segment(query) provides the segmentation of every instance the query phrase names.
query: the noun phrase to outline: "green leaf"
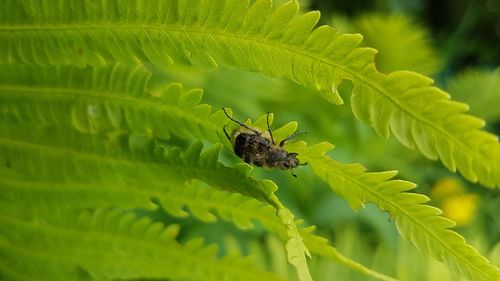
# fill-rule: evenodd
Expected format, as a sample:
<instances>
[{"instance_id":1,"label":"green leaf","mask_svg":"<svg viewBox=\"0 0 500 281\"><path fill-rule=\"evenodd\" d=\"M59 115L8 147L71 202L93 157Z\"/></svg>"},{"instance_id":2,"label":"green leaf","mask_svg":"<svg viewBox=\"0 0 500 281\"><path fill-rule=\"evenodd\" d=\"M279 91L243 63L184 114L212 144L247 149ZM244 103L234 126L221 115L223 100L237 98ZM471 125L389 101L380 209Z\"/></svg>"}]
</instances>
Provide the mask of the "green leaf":
<instances>
[{"instance_id":1,"label":"green leaf","mask_svg":"<svg viewBox=\"0 0 500 281\"><path fill-rule=\"evenodd\" d=\"M0 133L0 161L7 163L12 168L26 173L27 179L42 180L94 182L123 182L133 184L150 184L154 185L159 182L180 183L196 178L202 180L215 187L228 191L241 193L274 205L276 199L273 193L278 188L271 180L258 181L249 177L248 172L240 169L233 169L218 163L218 155L222 145L215 145L201 153L202 144L196 141L185 153L178 148L166 149L160 144L156 145L153 140L146 141L144 147L138 148L137 157L130 150L129 140L125 140L125 144L120 144L104 135L85 135L62 129L38 127L1 123L3 129ZM127 153L132 157L126 157Z\"/></svg>"},{"instance_id":2,"label":"green leaf","mask_svg":"<svg viewBox=\"0 0 500 281\"><path fill-rule=\"evenodd\" d=\"M0 161L7 163L14 169L26 172L29 177L38 181L48 180L76 182L92 183L93 182L109 184L115 181L124 183L128 186L158 186L159 182L175 183L179 184L192 179L200 179L214 187L233 192L238 192L269 203L280 213L288 211L274 194L277 186L270 180L258 181L249 177L247 169L231 169L218 163L218 156L222 145L215 145L202 153L202 145L199 141L192 145L184 152L177 148L165 150L160 146L154 149L154 153L160 152L160 158L153 161L127 159L123 157L113 157L109 151L103 150L105 137L97 135L89 135L85 138L65 130L58 131L54 129L38 128L31 126L24 126L5 124L6 130L0 133ZM298 241L292 250L294 255L302 255L302 259L294 263L303 278L309 275L304 255L308 252L293 221L283 221L288 229L289 240ZM207 220L213 219L210 213L195 204L190 204L190 210L198 216ZM141 191L128 204L145 204L152 195ZM182 205L176 205L170 206L177 215L182 215ZM98 196L96 200L106 200L113 195L105 192L103 197ZM119 189L118 195L125 196L127 189ZM159 197L164 199L168 203L173 202L160 194ZM155 192L160 192L161 186L154 188ZM68 143L67 139L82 140ZM96 196L100 194L87 194L87 196ZM94 146L100 152L96 154ZM138 193L133 188L132 193ZM84 143L85 139L90 143Z\"/></svg>"},{"instance_id":3,"label":"green leaf","mask_svg":"<svg viewBox=\"0 0 500 281\"><path fill-rule=\"evenodd\" d=\"M292 223L289 218L294 216L286 209L279 211L281 218L276 217L276 210L269 205L255 199L238 194L211 188L201 181L195 180L186 183L173 186L165 182L154 185L126 185L122 183L92 182L83 183L79 182L32 181L26 180L24 176L5 168L0 170L3 176L0 180L0 202L21 202L35 210L43 211L47 208L64 212L110 207L155 209L159 206L151 201L155 198L166 211L175 216L183 217L190 213L194 216L204 221L212 221L219 217L230 222L243 229L253 227L254 220L263 224L268 231L276 233L283 241L287 241L288 249L287 253L292 259L302 259L299 251L307 251L300 242L303 238L303 243L315 254L338 262L348 267L371 276L380 280L395 280L387 276L369 269L341 255L336 249L329 245L327 240L312 233L315 227L310 227L298 229L299 237L297 233L297 226L300 222ZM299 260L298 266L302 266Z\"/></svg>"},{"instance_id":4,"label":"green leaf","mask_svg":"<svg viewBox=\"0 0 500 281\"><path fill-rule=\"evenodd\" d=\"M0 63L21 63L43 65L56 65L71 64L79 66L109 64L117 61L133 63L141 61L163 66L173 63L193 64L201 68L222 66L260 72L272 76L286 78L319 92L326 100L338 104L343 103L336 89L343 80L350 80L353 84L352 106L356 117L369 124L384 138L389 137L391 130L403 145L420 150L427 158L440 160L451 171L459 170L466 179L491 187L500 186L500 147L497 137L482 131L483 121L465 114L468 108L463 104L450 101L448 95L435 87L430 79L412 72L399 71L386 75L379 73L373 65L375 49L358 47L362 37L355 34L340 34L326 25L308 32L317 15L296 15L298 8L295 1L273 9L269 1L257 1L248 6L246 1L230 0L216 6L214 13L239 16L210 16L212 0L199 0L200 5L188 5L183 1L171 1L161 4L156 1L130 1L108 0L100 3L65 0L49 0L33 2L11 0L0 3L0 10L17 11L0 19ZM291 28L302 33L292 33Z\"/></svg>"},{"instance_id":5,"label":"green leaf","mask_svg":"<svg viewBox=\"0 0 500 281\"><path fill-rule=\"evenodd\" d=\"M431 86L431 80L409 72L394 72L388 76L385 84L393 88L398 88L401 94L396 97L391 97L390 102L381 96L370 94L355 93L353 97L353 110L360 119L367 121L375 127L379 134L389 136L389 127L399 140L408 147L417 148L427 157L431 159L440 159L446 167L452 171L459 169L464 177L474 182L478 181L484 185L492 187L498 186L499 174L496 172L499 168L500 151L497 136L478 130L484 126L484 121L474 117L464 114L467 109L467 105L456 102L450 102L447 94Z\"/></svg>"},{"instance_id":6,"label":"green leaf","mask_svg":"<svg viewBox=\"0 0 500 281\"><path fill-rule=\"evenodd\" d=\"M107 280L149 278L171 278L175 279L192 278L199 280L255 280L260 277L269 280L282 280L275 276L258 268L247 259L233 255L219 259L215 257L216 248L214 245L205 247L202 240L196 239L183 244L178 243L175 238L179 230L177 226L166 227L159 223L153 223L147 218L140 219L130 213L115 209L102 209L84 212L75 219L75 213L70 212L58 213L55 208L48 212L49 215L40 217L40 212L35 215L17 214L8 209L9 205L2 205L0 215L0 249L0 264L2 268L8 267L8 271L2 271L2 275L11 279L20 280L34 279L39 280Z\"/></svg>"},{"instance_id":7,"label":"green leaf","mask_svg":"<svg viewBox=\"0 0 500 281\"><path fill-rule=\"evenodd\" d=\"M221 111L212 115L210 105L198 104L203 93L200 89L186 90L178 83L166 83L158 90L152 91L147 88L151 73L141 66L130 66L118 64L108 68L91 68L79 69L71 67L46 68L18 65L0 68L0 116L20 122L32 122L49 125L72 126L82 132L95 133L110 132L118 130L148 135L163 139L169 139L172 134L182 138L195 137L208 139L213 142L224 139L221 127L228 120Z\"/></svg>"},{"instance_id":8,"label":"green leaf","mask_svg":"<svg viewBox=\"0 0 500 281\"><path fill-rule=\"evenodd\" d=\"M322 143L307 148L302 141L288 146L299 154L301 161L307 161L315 174L330 186L332 190L347 200L354 209L361 207L365 203L370 202L374 203L383 211L387 211L395 221L399 232L404 238L411 241L419 249L440 261L444 261L452 271L473 280L500 280L500 270L489 262L486 258L482 256L472 247L465 243L465 239L457 233L449 229L456 224L452 221L440 216L442 210L423 204L430 199L424 195L407 192L416 186L412 182L392 179L398 173L394 171L378 172L366 172L366 168L359 164L342 164L325 156L326 151L330 149L331 145L327 143Z\"/></svg>"}]
</instances>

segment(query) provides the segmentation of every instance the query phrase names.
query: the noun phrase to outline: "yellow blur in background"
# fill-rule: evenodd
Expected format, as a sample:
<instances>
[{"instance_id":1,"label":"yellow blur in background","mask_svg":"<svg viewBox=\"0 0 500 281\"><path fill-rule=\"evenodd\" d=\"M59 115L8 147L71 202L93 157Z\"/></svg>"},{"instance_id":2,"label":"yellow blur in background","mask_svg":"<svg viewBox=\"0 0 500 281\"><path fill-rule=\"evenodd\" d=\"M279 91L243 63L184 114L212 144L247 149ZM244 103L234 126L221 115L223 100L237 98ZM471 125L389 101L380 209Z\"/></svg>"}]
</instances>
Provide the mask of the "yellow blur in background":
<instances>
[{"instance_id":1,"label":"yellow blur in background","mask_svg":"<svg viewBox=\"0 0 500 281\"><path fill-rule=\"evenodd\" d=\"M472 221L476 214L479 202L479 197L474 194L467 194L460 181L454 178L444 178L437 181L432 188L431 197L438 205L442 210L444 216L456 222L457 226L462 226L466 225Z\"/></svg>"}]
</instances>

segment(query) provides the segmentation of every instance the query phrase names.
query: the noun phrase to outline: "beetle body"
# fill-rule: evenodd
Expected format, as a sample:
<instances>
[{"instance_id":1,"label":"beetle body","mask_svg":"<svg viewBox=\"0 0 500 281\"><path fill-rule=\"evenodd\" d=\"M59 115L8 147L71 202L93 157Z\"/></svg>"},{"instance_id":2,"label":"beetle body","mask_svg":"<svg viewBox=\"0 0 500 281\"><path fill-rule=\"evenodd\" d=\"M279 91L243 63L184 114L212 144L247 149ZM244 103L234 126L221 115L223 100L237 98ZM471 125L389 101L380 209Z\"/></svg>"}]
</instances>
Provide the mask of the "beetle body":
<instances>
[{"instance_id":1,"label":"beetle body","mask_svg":"<svg viewBox=\"0 0 500 281\"><path fill-rule=\"evenodd\" d=\"M259 167L278 168L283 170L295 168L299 165L299 161L296 157L298 153L289 153L284 148L274 145L271 140L266 138L262 135L244 133L240 133L236 135L234 143L234 153L241 158L247 163L252 164Z\"/></svg>"},{"instance_id":2,"label":"beetle body","mask_svg":"<svg viewBox=\"0 0 500 281\"><path fill-rule=\"evenodd\" d=\"M234 130L231 139L224 126L223 130L227 138L233 142L234 153L245 162L259 167L276 168L283 170L292 170L292 175L296 176L293 172L293 168L303 164L300 163L297 157L299 153L291 152L287 152L283 147L286 141L293 138L302 132L295 133L284 139L277 145L275 144L271 129L269 125L269 112L267 116L267 120L268 130L264 133L260 131L234 119L228 115L223 107L224 112L229 119L241 126Z\"/></svg>"}]
</instances>

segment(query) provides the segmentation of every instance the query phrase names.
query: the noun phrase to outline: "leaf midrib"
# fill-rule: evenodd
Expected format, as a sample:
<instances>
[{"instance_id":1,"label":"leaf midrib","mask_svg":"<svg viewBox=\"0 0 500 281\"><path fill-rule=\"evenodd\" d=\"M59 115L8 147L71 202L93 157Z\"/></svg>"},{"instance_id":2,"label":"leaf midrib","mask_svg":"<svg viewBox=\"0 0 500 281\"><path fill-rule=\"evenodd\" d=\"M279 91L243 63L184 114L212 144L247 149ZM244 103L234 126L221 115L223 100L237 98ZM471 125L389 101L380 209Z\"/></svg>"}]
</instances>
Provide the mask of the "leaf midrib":
<instances>
[{"instance_id":1,"label":"leaf midrib","mask_svg":"<svg viewBox=\"0 0 500 281\"><path fill-rule=\"evenodd\" d=\"M32 143L19 140L6 138L5 136L0 136L0 146L2 145L18 147L22 147L24 149L32 150L51 155L61 155L66 159L70 155L76 158L100 162L106 162L111 165L116 166L125 165L130 166L140 164L158 168L163 168L168 167L173 170L186 171L195 171L201 174L205 174L207 178L213 179L214 178L218 179L225 178L225 182L232 183L239 182L240 186L244 187L244 190L257 190L260 194L261 197L271 204L273 203L268 201L269 199L265 192L251 184L246 182L244 178L232 176L230 173L218 173L218 175L214 175L214 170L208 170L195 166L181 165L177 165L174 163L162 163L160 164L142 161L141 163L136 160L132 161L125 158L116 159L86 152L78 151L65 147L56 147L44 144ZM224 166L220 168L231 169ZM185 172L182 174L190 174ZM256 182L257 184L261 184L260 182Z\"/></svg>"},{"instance_id":2,"label":"leaf midrib","mask_svg":"<svg viewBox=\"0 0 500 281\"><path fill-rule=\"evenodd\" d=\"M95 33L95 29L127 29L125 30L135 29L143 31L147 34L146 30L159 30L166 33L170 32L183 33L199 33L212 36L236 38L246 41L254 42L258 45L263 44L269 45L278 50L286 50L293 54L301 53L305 56L314 61L318 61L331 67L341 69L345 72L349 73L351 76L363 81L372 88L379 92L394 104L413 118L417 120L438 132L444 135L446 139L450 140L473 158L477 157L473 151L467 146L457 139L455 135L440 127L434 126L435 122L427 120L414 112L409 107L404 107L393 97L375 82L370 79L364 77L355 71L341 65L325 60L321 57L316 56L302 48L295 48L287 44L280 45L278 44L273 44L271 40L263 40L260 38L246 34L241 35L237 33L232 33L225 31L211 30L207 28L195 29L178 26L174 27L166 24L153 24L147 25L124 23L122 25L98 23L92 25L72 24L61 23L61 25L24 25L20 24L16 25L8 25L4 26L0 25L0 32L25 31L55 31L78 30L91 30Z\"/></svg>"},{"instance_id":3,"label":"leaf midrib","mask_svg":"<svg viewBox=\"0 0 500 281\"><path fill-rule=\"evenodd\" d=\"M91 240L96 238L101 239L106 238L112 240L120 240L124 242L130 242L137 245L138 244L150 248L158 249L158 244L154 243L155 242L161 243L165 246L165 240L160 238L156 241L144 240L139 240L116 233L108 232L97 232L90 229L82 229L63 227L54 225L50 225L50 227L41 225L33 225L12 217L8 217L4 214L0 214L0 220L7 220L11 223L19 225L23 228L27 228L36 229L33 231L45 231L49 234L58 233L75 238L81 238L82 234L82 231L85 231L87 236L91 234ZM9 244L14 250L27 252L31 254L37 255L48 258L57 258L61 263L76 258L71 255L65 255L62 253L49 253ZM188 260L193 260L201 262L206 262L206 257L198 255L190 255L189 248L177 243L173 238L171 244L180 251L175 251L178 255L183 256ZM222 268L220 272L225 272L230 271L240 273L246 273L243 275L248 275L248 271L243 270L239 267L235 268L233 264L227 264L220 261L224 260L214 260L213 265L217 265L217 267ZM206 254L207 245L193 251L194 254ZM109 260L113 260L114 256L101 252L97 252L99 257L109 256ZM140 261L144 260L147 265L152 261L143 256L141 259L134 259ZM158 263L158 268L162 268L162 261L155 259ZM85 261L90 259L82 259L81 256L77 260ZM168 255L166 253L167 248L166 247L163 256Z\"/></svg>"},{"instance_id":4,"label":"leaf midrib","mask_svg":"<svg viewBox=\"0 0 500 281\"><path fill-rule=\"evenodd\" d=\"M216 131L220 129L211 122L205 122L208 120L200 118L196 115L186 114L186 111L180 110L173 104L165 103L161 103L162 99L152 100L148 100L146 96L143 97L129 94L124 94L120 95L113 92L90 90L92 89L84 89L56 87L34 86L25 86L9 84L0 84L0 96L9 96L9 91L19 92L27 96L32 99L48 99L52 98L65 99L71 99L77 96L83 96L106 101L110 99L121 102L125 102L131 105L137 105L156 109L161 112L168 110L178 116L181 116L185 119L204 127L207 127ZM33 95L25 92L36 93L43 93L43 95ZM68 96L69 93L73 96ZM152 95L151 98L155 98Z\"/></svg>"},{"instance_id":5,"label":"leaf midrib","mask_svg":"<svg viewBox=\"0 0 500 281\"><path fill-rule=\"evenodd\" d=\"M250 197L245 201L238 202L244 204L252 199L260 205L251 205L258 208L251 212L244 208L229 204L224 204L230 196L232 196L230 192L224 191L224 197L218 198L222 201L214 201L212 196L206 198L195 194L195 197L189 196L181 192L175 192L176 186L164 184L158 185L151 189L142 189L134 188L134 184L118 187L110 182L108 187L105 188L104 192L111 194L122 191L136 195L129 195L132 197L139 195L146 197L157 197L159 198L166 197L170 200L179 202L186 206L204 205L204 209L210 212L212 209L225 211L238 214L236 217L245 217L250 223L252 219L257 219L272 225L276 224L281 227L280 222L274 215L273 210L269 210L272 218L258 211L271 205L262 205L263 202ZM14 189L20 189L25 192L33 190L54 192L72 192L76 191L93 192L90 190L97 190L102 191L102 189L91 184L84 184L71 182L66 184L42 182L36 181L31 182L9 179L0 179L0 184L15 185ZM71 202L63 202L71 206ZM72 185L70 190L67 185ZM164 191L166 186L169 191ZM219 212L218 217L222 217ZM98 184L107 184L105 183L95 183ZM221 193L215 196L219 196L223 193Z\"/></svg>"}]
</instances>

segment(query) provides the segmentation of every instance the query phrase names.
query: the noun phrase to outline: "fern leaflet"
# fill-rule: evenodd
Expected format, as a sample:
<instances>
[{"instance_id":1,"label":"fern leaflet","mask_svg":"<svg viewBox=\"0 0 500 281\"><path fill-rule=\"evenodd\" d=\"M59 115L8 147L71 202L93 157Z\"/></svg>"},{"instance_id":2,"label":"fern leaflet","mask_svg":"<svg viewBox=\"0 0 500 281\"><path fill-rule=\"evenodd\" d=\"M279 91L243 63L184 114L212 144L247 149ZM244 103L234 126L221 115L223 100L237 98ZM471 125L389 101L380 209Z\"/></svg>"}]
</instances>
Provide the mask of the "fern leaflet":
<instances>
[{"instance_id":1,"label":"fern leaflet","mask_svg":"<svg viewBox=\"0 0 500 281\"><path fill-rule=\"evenodd\" d=\"M53 209L49 211L47 216L41 217L31 214L27 205L22 212L13 212L19 205L13 207L3 203L0 214L1 234L0 249L0 264L10 268L11 278L45 280L86 280L90 278L100 280L144 278L195 278L199 280L254 280L262 277L266 280L281 280L275 276L259 269L246 259L238 256L227 256L221 259L215 259L216 246L204 247L201 239L192 240L182 245L174 239L179 230L176 226L165 227L159 223L152 223L148 218L138 219L132 214L120 210L104 209L77 214L67 211L63 213Z\"/></svg>"},{"instance_id":2,"label":"fern leaflet","mask_svg":"<svg viewBox=\"0 0 500 281\"><path fill-rule=\"evenodd\" d=\"M328 143L321 143L307 148L303 142L289 144L294 150L298 152L303 161L307 161L311 166L312 170L337 193L347 200L352 208L358 208L367 202L373 202L382 210L388 212L394 219L399 232L405 239L411 240L416 247L434 257L439 261L443 261L455 272L473 280L500 280L500 270L491 264L472 247L466 244L463 237L449 229L456 224L452 221L440 216L441 212L439 209L423 204L429 200L425 195L406 192L416 186L412 182L391 179L396 175L396 171L376 172L366 172L365 168L359 164L346 165L333 160L324 154L333 147Z\"/></svg>"}]
</instances>

